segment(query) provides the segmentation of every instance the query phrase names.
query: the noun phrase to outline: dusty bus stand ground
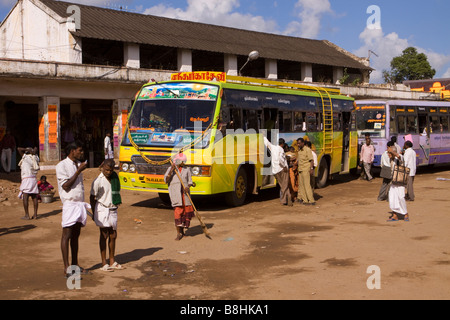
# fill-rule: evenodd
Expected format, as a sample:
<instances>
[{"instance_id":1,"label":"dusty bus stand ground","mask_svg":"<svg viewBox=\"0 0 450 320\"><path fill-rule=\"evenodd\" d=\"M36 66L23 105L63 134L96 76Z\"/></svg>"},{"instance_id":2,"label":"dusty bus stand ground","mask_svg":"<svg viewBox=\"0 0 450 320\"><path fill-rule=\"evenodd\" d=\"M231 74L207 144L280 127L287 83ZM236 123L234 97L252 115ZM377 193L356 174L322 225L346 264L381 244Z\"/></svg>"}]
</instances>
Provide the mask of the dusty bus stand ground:
<instances>
[{"instance_id":1,"label":"dusty bus stand ground","mask_svg":"<svg viewBox=\"0 0 450 320\"><path fill-rule=\"evenodd\" d=\"M229 209L222 205L219 198L195 202L210 232L212 241L204 236L197 220L193 220L192 227L180 242L176 241L172 209L162 204L156 195L122 190L123 204L119 210L117 261L127 268L110 273L98 270L101 261L98 244L98 229L90 218L80 237L79 261L81 266L90 270L90 275L83 275L80 290L69 290L64 276L60 247L61 225L61 201L39 204L38 220L20 220L24 213L21 201L17 197L20 180L20 173L0 174L0 299L77 299L228 300L298 300L363 299L368 300L391 299L450 299L450 197L450 182L439 178L450 179L449 167L420 169L415 181L416 201L407 203L411 221L388 222L389 203L376 201L381 181L380 177L371 183L348 176L339 176L325 189L316 190L317 204L313 207L297 205L292 208L280 206L275 190L263 192L242 207ZM98 169L87 169L84 174L87 200L91 183L98 173ZM43 171L51 183L56 186L55 171ZM380 289L368 289L379 280Z\"/></svg>"}]
</instances>

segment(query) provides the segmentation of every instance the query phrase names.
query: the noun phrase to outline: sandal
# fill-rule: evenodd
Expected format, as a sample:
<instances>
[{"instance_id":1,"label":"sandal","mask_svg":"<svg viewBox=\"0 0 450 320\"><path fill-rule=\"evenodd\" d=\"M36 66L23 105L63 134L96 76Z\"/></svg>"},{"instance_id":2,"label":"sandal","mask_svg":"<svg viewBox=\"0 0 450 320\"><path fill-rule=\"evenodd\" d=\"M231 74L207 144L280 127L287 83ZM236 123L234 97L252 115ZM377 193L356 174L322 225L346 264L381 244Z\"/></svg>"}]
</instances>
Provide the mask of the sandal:
<instances>
[{"instance_id":1,"label":"sandal","mask_svg":"<svg viewBox=\"0 0 450 320\"><path fill-rule=\"evenodd\" d=\"M115 262L109 267L113 269L122 270L126 268L124 267L118 263L116 262Z\"/></svg>"},{"instance_id":2,"label":"sandal","mask_svg":"<svg viewBox=\"0 0 450 320\"><path fill-rule=\"evenodd\" d=\"M110 266L108 265L110 264L107 264L103 265L100 269L101 271L112 272L115 270Z\"/></svg>"}]
</instances>

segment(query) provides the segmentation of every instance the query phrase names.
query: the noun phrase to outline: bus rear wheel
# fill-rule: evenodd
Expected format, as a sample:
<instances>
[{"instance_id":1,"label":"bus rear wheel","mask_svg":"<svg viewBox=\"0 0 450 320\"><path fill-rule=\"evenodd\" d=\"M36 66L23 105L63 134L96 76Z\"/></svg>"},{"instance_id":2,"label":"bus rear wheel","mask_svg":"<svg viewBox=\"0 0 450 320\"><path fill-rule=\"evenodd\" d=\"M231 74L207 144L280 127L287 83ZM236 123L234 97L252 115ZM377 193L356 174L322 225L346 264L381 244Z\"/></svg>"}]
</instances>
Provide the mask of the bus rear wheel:
<instances>
[{"instance_id":1,"label":"bus rear wheel","mask_svg":"<svg viewBox=\"0 0 450 320\"><path fill-rule=\"evenodd\" d=\"M326 187L328 182L329 174L329 169L328 162L325 160L327 159L322 159L319 166L318 171L318 176L316 181L317 187L318 188L320 189Z\"/></svg>"},{"instance_id":2,"label":"bus rear wheel","mask_svg":"<svg viewBox=\"0 0 450 320\"><path fill-rule=\"evenodd\" d=\"M237 207L243 205L245 201L247 194L248 185L247 180L247 175L245 169L241 168L238 173L236 177L234 189L233 191L226 194L226 199L225 199L227 204L232 207Z\"/></svg>"}]
</instances>

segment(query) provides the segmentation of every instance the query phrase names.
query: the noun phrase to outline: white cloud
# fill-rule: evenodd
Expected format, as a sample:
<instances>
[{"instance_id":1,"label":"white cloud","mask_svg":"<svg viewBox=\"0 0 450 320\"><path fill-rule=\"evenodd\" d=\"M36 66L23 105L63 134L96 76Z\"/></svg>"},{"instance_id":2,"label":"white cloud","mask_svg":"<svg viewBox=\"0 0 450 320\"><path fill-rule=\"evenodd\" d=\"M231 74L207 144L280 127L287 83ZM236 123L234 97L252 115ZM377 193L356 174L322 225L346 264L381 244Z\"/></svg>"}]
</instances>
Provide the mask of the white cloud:
<instances>
[{"instance_id":1,"label":"white cloud","mask_svg":"<svg viewBox=\"0 0 450 320\"><path fill-rule=\"evenodd\" d=\"M329 0L298 0L295 7L301 11L297 15L300 21L294 21L290 23L284 33L289 35L298 36L306 38L316 38L319 34L321 27L321 19L324 14L329 13L329 14L333 13Z\"/></svg>"},{"instance_id":2,"label":"white cloud","mask_svg":"<svg viewBox=\"0 0 450 320\"><path fill-rule=\"evenodd\" d=\"M171 18L205 23L252 30L257 31L273 33L277 32L278 26L274 20L267 20L260 16L256 16L249 14L243 14L236 11L240 4L239 0L187 0L188 5L186 9L169 7L164 4L160 4L147 9L142 13Z\"/></svg>"},{"instance_id":3,"label":"white cloud","mask_svg":"<svg viewBox=\"0 0 450 320\"><path fill-rule=\"evenodd\" d=\"M406 39L402 39L397 33L393 32L386 35L381 28L379 29L371 29L366 28L360 35L359 37L363 45L353 53L362 57L367 57L370 49L378 55L378 57L371 55L371 67L376 69L371 75L371 83L380 83L384 82L382 75L383 70L390 70L390 63L394 57L401 55L404 49L413 45ZM443 74L445 71L443 68L450 63L450 55L439 54L431 50L427 50L416 46L418 52L426 54L431 65L437 71L437 75ZM450 69L446 71L450 75Z\"/></svg>"},{"instance_id":4,"label":"white cloud","mask_svg":"<svg viewBox=\"0 0 450 320\"><path fill-rule=\"evenodd\" d=\"M188 0L186 9L170 7L162 3L142 11L147 14L171 18L192 21L225 26L263 32L273 33L311 38L317 37L320 31L322 15L326 13L332 13L331 6L329 0L298 0L294 8L297 12L298 21L293 21L289 23L284 31L280 31L280 27L275 20L265 18L261 16L257 16L238 12L240 5L240 0ZM278 2L274 2L274 7L278 6Z\"/></svg>"}]
</instances>

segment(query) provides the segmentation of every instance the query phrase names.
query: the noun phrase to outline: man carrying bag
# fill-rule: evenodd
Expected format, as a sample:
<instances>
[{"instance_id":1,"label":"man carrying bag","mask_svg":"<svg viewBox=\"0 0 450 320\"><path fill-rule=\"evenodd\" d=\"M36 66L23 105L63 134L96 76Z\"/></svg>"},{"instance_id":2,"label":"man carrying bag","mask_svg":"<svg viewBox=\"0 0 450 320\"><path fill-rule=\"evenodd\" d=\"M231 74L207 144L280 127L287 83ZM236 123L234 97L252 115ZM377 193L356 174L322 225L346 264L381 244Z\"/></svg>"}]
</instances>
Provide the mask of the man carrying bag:
<instances>
[{"instance_id":1,"label":"man carrying bag","mask_svg":"<svg viewBox=\"0 0 450 320\"><path fill-rule=\"evenodd\" d=\"M394 143L390 141L387 144L387 150L383 154L381 158L381 169L380 176L383 180L379 193L377 201L384 201L388 199L388 195L392 179L394 162L393 156L390 151L393 146L394 148Z\"/></svg>"}]
</instances>

